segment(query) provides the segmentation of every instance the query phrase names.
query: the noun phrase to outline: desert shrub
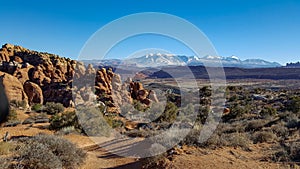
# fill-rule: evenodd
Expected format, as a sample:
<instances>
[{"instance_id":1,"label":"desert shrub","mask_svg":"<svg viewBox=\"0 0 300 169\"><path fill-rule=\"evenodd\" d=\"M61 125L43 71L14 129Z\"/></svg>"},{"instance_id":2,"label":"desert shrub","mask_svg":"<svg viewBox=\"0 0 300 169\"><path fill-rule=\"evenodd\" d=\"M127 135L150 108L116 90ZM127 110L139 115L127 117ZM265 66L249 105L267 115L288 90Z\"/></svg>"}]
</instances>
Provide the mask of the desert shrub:
<instances>
[{"instance_id":1,"label":"desert shrub","mask_svg":"<svg viewBox=\"0 0 300 169\"><path fill-rule=\"evenodd\" d=\"M278 150L271 155L271 159L276 162L283 162L290 161L290 157L288 151L283 148L280 148L280 150Z\"/></svg>"},{"instance_id":2,"label":"desert shrub","mask_svg":"<svg viewBox=\"0 0 300 169\"><path fill-rule=\"evenodd\" d=\"M276 135L273 132L269 131L257 131L259 132L255 132L251 138L251 139L253 142L253 143L257 144L255 143L260 143L273 141L277 139Z\"/></svg>"},{"instance_id":3,"label":"desert shrub","mask_svg":"<svg viewBox=\"0 0 300 169\"><path fill-rule=\"evenodd\" d=\"M293 142L290 146L290 151L289 149L290 155L290 157L292 161L296 161L300 162L300 142Z\"/></svg>"},{"instance_id":4,"label":"desert shrub","mask_svg":"<svg viewBox=\"0 0 300 169\"><path fill-rule=\"evenodd\" d=\"M137 100L133 100L133 106L137 111L144 112L147 110L147 106L139 101Z\"/></svg>"},{"instance_id":5,"label":"desert shrub","mask_svg":"<svg viewBox=\"0 0 300 169\"><path fill-rule=\"evenodd\" d=\"M182 142L182 144L189 145L198 145L199 143L199 138L201 130L194 129L192 130L191 130L187 136L186 136Z\"/></svg>"},{"instance_id":6,"label":"desert shrub","mask_svg":"<svg viewBox=\"0 0 300 169\"><path fill-rule=\"evenodd\" d=\"M238 87L237 86L233 86L229 85L228 87L227 85L227 90L228 90L236 92L238 89Z\"/></svg>"},{"instance_id":7,"label":"desert shrub","mask_svg":"<svg viewBox=\"0 0 300 169\"><path fill-rule=\"evenodd\" d=\"M62 168L62 165L60 160L53 152L49 151L49 150L48 146L37 142L30 142L25 146L20 149L20 154L19 161L21 161L21 165L25 168L40 169L47 169L58 168Z\"/></svg>"},{"instance_id":8,"label":"desert shrub","mask_svg":"<svg viewBox=\"0 0 300 169\"><path fill-rule=\"evenodd\" d=\"M72 143L65 139L56 136L50 135L38 135L28 139L24 140L24 145L20 148L19 153L19 162L26 168L47 169L58 168L73 169L77 168L84 162L86 154L82 150L78 148Z\"/></svg>"},{"instance_id":9,"label":"desert shrub","mask_svg":"<svg viewBox=\"0 0 300 169\"><path fill-rule=\"evenodd\" d=\"M239 100L239 96L236 94L232 95L228 100L230 102L234 102Z\"/></svg>"},{"instance_id":10,"label":"desert shrub","mask_svg":"<svg viewBox=\"0 0 300 169\"><path fill-rule=\"evenodd\" d=\"M10 105L17 108L21 107L22 108L26 108L27 106L27 102L24 100L11 100L10 103Z\"/></svg>"},{"instance_id":11,"label":"desert shrub","mask_svg":"<svg viewBox=\"0 0 300 169\"><path fill-rule=\"evenodd\" d=\"M208 117L210 110L209 106L201 106L198 111L199 111L199 112L196 119L196 123L199 123L204 124L206 120Z\"/></svg>"},{"instance_id":12,"label":"desert shrub","mask_svg":"<svg viewBox=\"0 0 300 169\"><path fill-rule=\"evenodd\" d=\"M77 116L75 111L68 111L61 114L57 114L53 115L50 119L50 129L54 130L58 130L65 127L73 126L78 129L80 128L78 121Z\"/></svg>"},{"instance_id":13,"label":"desert shrub","mask_svg":"<svg viewBox=\"0 0 300 169\"><path fill-rule=\"evenodd\" d=\"M225 145L226 145L226 140L223 139L225 138L220 137L220 135L216 133L213 133L206 141L200 144L201 147L207 147L212 148L221 147Z\"/></svg>"},{"instance_id":14,"label":"desert shrub","mask_svg":"<svg viewBox=\"0 0 300 169\"><path fill-rule=\"evenodd\" d=\"M273 125L271 128L273 132L273 133L277 135L277 137L280 137L284 139L288 137L289 133L288 134L288 130L284 125L280 124L276 124L278 125Z\"/></svg>"},{"instance_id":15,"label":"desert shrub","mask_svg":"<svg viewBox=\"0 0 300 169\"><path fill-rule=\"evenodd\" d=\"M266 90L262 88L255 88L254 91L254 93L259 94L260 94Z\"/></svg>"},{"instance_id":16,"label":"desert shrub","mask_svg":"<svg viewBox=\"0 0 300 169\"><path fill-rule=\"evenodd\" d=\"M231 147L235 147L248 148L250 141L249 137L245 134L247 133L241 133L235 132L237 133L225 133L219 134L215 133L207 140L203 143L199 145L203 147L208 147L213 148L226 146Z\"/></svg>"},{"instance_id":17,"label":"desert shrub","mask_svg":"<svg viewBox=\"0 0 300 169\"><path fill-rule=\"evenodd\" d=\"M275 151L272 155L272 160L276 161L277 162L300 162L300 142L293 142L287 145L285 144L280 146L279 150Z\"/></svg>"},{"instance_id":18,"label":"desert shrub","mask_svg":"<svg viewBox=\"0 0 300 169\"><path fill-rule=\"evenodd\" d=\"M286 127L289 128L296 128L298 127L299 129L300 122L299 118L295 115L293 114L289 114L286 118Z\"/></svg>"},{"instance_id":19,"label":"desert shrub","mask_svg":"<svg viewBox=\"0 0 300 169\"><path fill-rule=\"evenodd\" d=\"M242 122L238 121L234 123L220 123L217 128L217 132L224 133L229 133L244 132L245 128L244 124Z\"/></svg>"},{"instance_id":20,"label":"desert shrub","mask_svg":"<svg viewBox=\"0 0 300 169\"><path fill-rule=\"evenodd\" d=\"M62 135L67 135L72 133L76 133L76 130L74 126L66 126L68 127L64 127L59 130L57 134Z\"/></svg>"},{"instance_id":21,"label":"desert shrub","mask_svg":"<svg viewBox=\"0 0 300 169\"><path fill-rule=\"evenodd\" d=\"M270 106L267 106L263 107L264 108L260 111L260 115L264 117L272 116L276 115L277 111L276 109Z\"/></svg>"},{"instance_id":22,"label":"desert shrub","mask_svg":"<svg viewBox=\"0 0 300 169\"><path fill-rule=\"evenodd\" d=\"M247 133L241 133L235 132L237 133L222 134L223 140L226 140L226 146L235 147L249 148L248 147L248 146L250 142L250 141L247 135L245 134Z\"/></svg>"},{"instance_id":23,"label":"desert shrub","mask_svg":"<svg viewBox=\"0 0 300 169\"><path fill-rule=\"evenodd\" d=\"M294 113L299 113L300 111L300 97L298 96L294 96L290 98L289 98L288 102L286 104L286 108L288 111L292 111Z\"/></svg>"},{"instance_id":24,"label":"desert shrub","mask_svg":"<svg viewBox=\"0 0 300 169\"><path fill-rule=\"evenodd\" d=\"M165 109L165 110L161 116L156 120L159 122L174 122L172 121L176 120L177 116L179 111L177 106L175 104L171 102L167 102Z\"/></svg>"},{"instance_id":25,"label":"desert shrub","mask_svg":"<svg viewBox=\"0 0 300 169\"><path fill-rule=\"evenodd\" d=\"M230 113L226 115L225 115L222 117L223 121L227 122L228 121L232 119L238 118L239 117L243 117L244 115L245 114L250 112L250 111L249 107L243 106L237 105L239 104L236 104L229 106L230 110Z\"/></svg>"},{"instance_id":26,"label":"desert shrub","mask_svg":"<svg viewBox=\"0 0 300 169\"><path fill-rule=\"evenodd\" d=\"M34 104L31 109L36 112L41 112L43 108L43 105L41 104Z\"/></svg>"},{"instance_id":27,"label":"desert shrub","mask_svg":"<svg viewBox=\"0 0 300 169\"><path fill-rule=\"evenodd\" d=\"M56 114L64 111L64 106L60 103L49 102L45 104L45 111L49 114Z\"/></svg>"},{"instance_id":28,"label":"desert shrub","mask_svg":"<svg viewBox=\"0 0 300 169\"><path fill-rule=\"evenodd\" d=\"M111 133L112 128L105 119L105 118L102 111L98 108L94 107L86 108L88 107L78 107L76 111L77 111L76 115L79 123L81 132L82 132L90 136L109 136Z\"/></svg>"},{"instance_id":29,"label":"desert shrub","mask_svg":"<svg viewBox=\"0 0 300 169\"><path fill-rule=\"evenodd\" d=\"M211 96L212 95L212 91L211 87L207 86L203 86L205 87L200 88L199 93L200 91L200 96L207 97Z\"/></svg>"},{"instance_id":30,"label":"desert shrub","mask_svg":"<svg viewBox=\"0 0 300 169\"><path fill-rule=\"evenodd\" d=\"M261 130L266 123L264 120L254 120L250 121L246 124L245 131L256 131Z\"/></svg>"},{"instance_id":31,"label":"desert shrub","mask_svg":"<svg viewBox=\"0 0 300 169\"><path fill-rule=\"evenodd\" d=\"M104 117L104 118L109 125L110 126L113 128L119 128L124 126L124 125L123 121L109 118L105 116ZM108 119L112 119L110 120L108 122Z\"/></svg>"}]
</instances>

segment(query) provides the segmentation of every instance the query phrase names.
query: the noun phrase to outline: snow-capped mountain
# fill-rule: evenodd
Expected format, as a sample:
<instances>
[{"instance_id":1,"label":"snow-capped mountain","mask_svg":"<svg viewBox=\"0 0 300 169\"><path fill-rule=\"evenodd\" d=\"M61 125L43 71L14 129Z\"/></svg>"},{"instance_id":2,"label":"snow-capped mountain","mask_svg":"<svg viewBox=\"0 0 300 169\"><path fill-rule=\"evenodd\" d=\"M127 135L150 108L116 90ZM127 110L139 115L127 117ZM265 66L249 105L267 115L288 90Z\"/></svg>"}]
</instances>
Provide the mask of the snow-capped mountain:
<instances>
[{"instance_id":1,"label":"snow-capped mountain","mask_svg":"<svg viewBox=\"0 0 300 169\"><path fill-rule=\"evenodd\" d=\"M123 61L123 64L133 64L140 67L150 67L173 66L185 66L183 65L191 66L195 66L204 65L204 63L208 64L209 65L214 65L214 64L214 63L219 63L221 62L224 67L234 67L251 68L274 67L279 67L283 66L276 62L269 62L264 60L258 59L253 59L241 60L236 56L225 57L208 55L201 58L194 56L175 55L173 54L163 54L160 53L156 54L148 54L144 56L135 58L130 58ZM219 64L215 64L216 65L220 65Z\"/></svg>"},{"instance_id":2,"label":"snow-capped mountain","mask_svg":"<svg viewBox=\"0 0 300 169\"><path fill-rule=\"evenodd\" d=\"M168 54L163 54L159 53L157 54L148 54L144 56L136 58L132 58L126 59L123 61L123 64L135 64L136 66L143 67L151 67L168 66L182 66L186 65L189 61L189 59L193 59L192 58L185 56L176 55Z\"/></svg>"},{"instance_id":3,"label":"snow-capped mountain","mask_svg":"<svg viewBox=\"0 0 300 169\"><path fill-rule=\"evenodd\" d=\"M205 65L214 66L220 66L220 62L224 67L230 67L251 68L262 68L279 67L283 66L276 62L271 62L260 59L250 59L242 60L238 57L233 55L228 57L217 56L213 56L209 55L203 57L191 56L158 53L156 54L151 53L140 57L128 58L123 60L117 59L92 61L95 65L110 66L116 66L120 65L127 66L131 66L129 65L140 67L152 67L175 66L201 66Z\"/></svg>"}]
</instances>

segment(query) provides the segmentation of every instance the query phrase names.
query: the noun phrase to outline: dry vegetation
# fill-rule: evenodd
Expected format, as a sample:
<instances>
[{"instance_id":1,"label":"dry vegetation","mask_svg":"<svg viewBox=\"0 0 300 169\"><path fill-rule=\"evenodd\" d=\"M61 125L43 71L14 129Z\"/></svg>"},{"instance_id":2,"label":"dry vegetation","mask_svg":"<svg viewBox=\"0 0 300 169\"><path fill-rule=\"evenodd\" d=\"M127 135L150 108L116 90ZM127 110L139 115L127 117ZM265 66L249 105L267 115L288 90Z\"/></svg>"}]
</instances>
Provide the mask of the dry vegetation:
<instances>
[{"instance_id":1,"label":"dry vegetation","mask_svg":"<svg viewBox=\"0 0 300 169\"><path fill-rule=\"evenodd\" d=\"M189 158L189 155L197 157L194 153L216 151L224 149L237 150L242 151L238 153L266 152L252 161L265 161L269 164L279 164L283 166L296 167L300 161L300 137L299 133L300 123L300 90L290 89L273 90L264 88L253 88L237 86L228 86L226 90L226 107L230 109L230 113L224 114L220 123L217 128L208 140L200 143L198 139L199 135L208 116L211 111L209 107L211 96L211 88L207 86L200 89L200 95L201 99L199 104L195 104L177 105L178 94L173 93L169 93L167 97L168 101L165 108L161 105L157 104L155 108L149 110L140 103L134 100L135 109L145 114L155 118L151 123L141 123L133 130L126 128L126 121L119 116L105 111L103 107L95 108L90 108L82 107L76 113L74 110L66 109L59 103L48 103L44 105L37 104L32 106L31 111L22 113L26 115L21 116L17 113L22 109L22 103L16 102L11 103L11 107L10 114L4 126L9 127L24 125L28 128L40 123L45 124L43 130L50 130L61 136L45 135L38 135L31 137L17 137L7 142L0 142L0 168L77 168L85 162L86 154L72 143L60 137L72 133L79 136L89 135L90 136L106 136L110 135L110 128L114 128L121 133L125 134L130 137L139 137L144 138L156 135L170 128L170 127L178 117L184 123L178 124L180 128L188 128L190 131L186 138L177 145L165 153L152 157L139 160L144 168L172 168L172 165L179 164L177 160L184 157ZM164 149L172 140L163 139L161 140L153 140L153 149ZM156 111L164 110L162 115L155 115ZM193 116L194 110L198 110L197 116ZM266 149L256 147L262 144ZM196 119L195 124L190 120L194 118ZM231 155L236 156L235 151ZM125 107L122 111L126 111Z\"/></svg>"}]
</instances>

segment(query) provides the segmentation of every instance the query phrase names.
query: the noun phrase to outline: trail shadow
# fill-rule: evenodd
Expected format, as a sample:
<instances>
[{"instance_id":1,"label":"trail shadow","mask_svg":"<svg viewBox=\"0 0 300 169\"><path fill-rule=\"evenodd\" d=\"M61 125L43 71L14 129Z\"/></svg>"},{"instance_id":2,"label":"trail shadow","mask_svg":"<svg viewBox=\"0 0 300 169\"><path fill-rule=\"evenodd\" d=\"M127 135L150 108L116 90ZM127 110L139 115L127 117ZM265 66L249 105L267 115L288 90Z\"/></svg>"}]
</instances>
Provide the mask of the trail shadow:
<instances>
[{"instance_id":1,"label":"trail shadow","mask_svg":"<svg viewBox=\"0 0 300 169\"><path fill-rule=\"evenodd\" d=\"M116 167L108 168L109 169L141 169L142 167L142 163L140 161L136 161L136 162L129 163L124 165L121 165Z\"/></svg>"},{"instance_id":2,"label":"trail shadow","mask_svg":"<svg viewBox=\"0 0 300 169\"><path fill-rule=\"evenodd\" d=\"M120 138L118 139L106 142L102 144L98 144L101 149L103 149L107 152L109 152L107 154L103 156L99 156L99 158L113 158L117 157L115 155L116 155L119 157L128 157L132 158L139 157L147 156L148 151L147 151L151 146L152 144L153 143L148 140L141 140L133 138L132 139L124 138ZM111 154L116 154L114 155Z\"/></svg>"}]
</instances>

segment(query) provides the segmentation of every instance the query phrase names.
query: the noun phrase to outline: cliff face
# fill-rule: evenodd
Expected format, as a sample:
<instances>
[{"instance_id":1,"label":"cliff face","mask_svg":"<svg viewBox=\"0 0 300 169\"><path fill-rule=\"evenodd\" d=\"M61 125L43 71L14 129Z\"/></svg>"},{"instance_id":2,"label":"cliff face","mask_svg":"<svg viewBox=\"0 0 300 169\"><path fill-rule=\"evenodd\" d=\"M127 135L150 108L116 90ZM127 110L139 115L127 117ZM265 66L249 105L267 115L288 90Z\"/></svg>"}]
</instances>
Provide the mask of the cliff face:
<instances>
[{"instance_id":1,"label":"cliff face","mask_svg":"<svg viewBox=\"0 0 300 169\"><path fill-rule=\"evenodd\" d=\"M148 99L150 92L143 88L141 83L128 81L127 83L122 83L120 75L116 74L110 69L106 69L104 68L97 70L91 65L86 66L82 63L68 58L62 58L57 55L41 52L33 51L22 47L9 44L4 44L0 50L0 65L1 85L3 85L9 100L25 100L30 106L36 103L57 102L61 103L66 107L74 106L73 97L75 98L76 104L80 103L84 104L95 99L106 104L111 112L119 112L119 108L123 103L125 101L131 103L133 98L145 104L150 104L151 99ZM86 81L94 81L94 90L89 89L84 85ZM76 91L72 83L75 78L80 81L83 82L81 86L75 86Z\"/></svg>"}]
</instances>

